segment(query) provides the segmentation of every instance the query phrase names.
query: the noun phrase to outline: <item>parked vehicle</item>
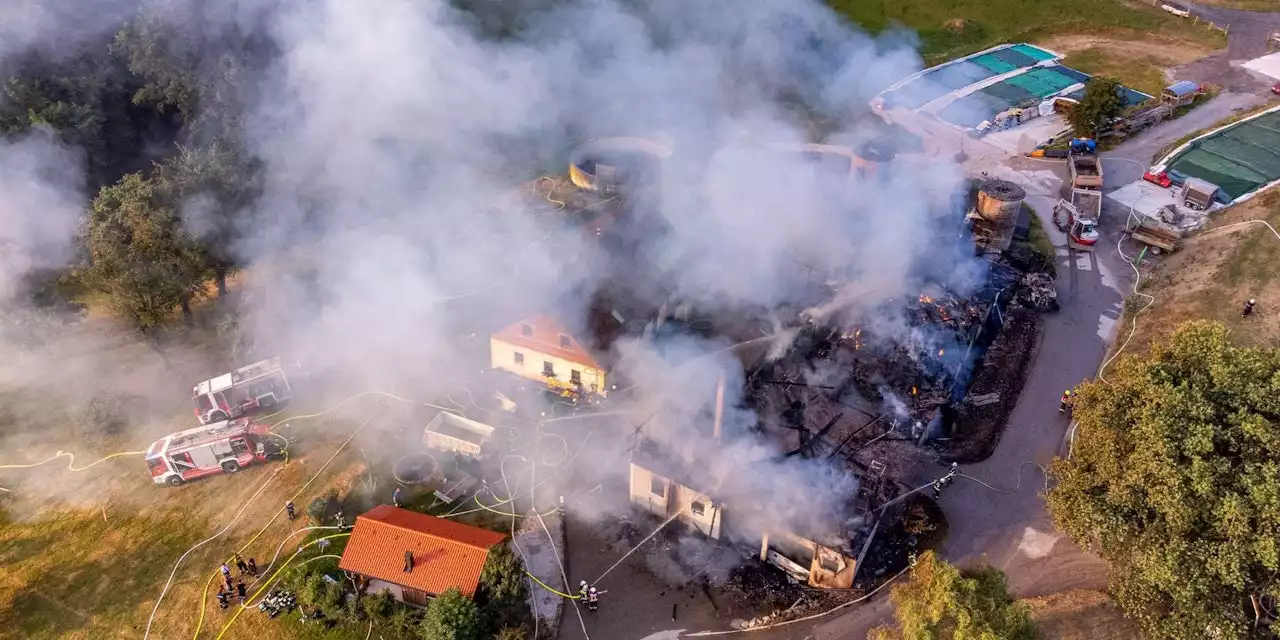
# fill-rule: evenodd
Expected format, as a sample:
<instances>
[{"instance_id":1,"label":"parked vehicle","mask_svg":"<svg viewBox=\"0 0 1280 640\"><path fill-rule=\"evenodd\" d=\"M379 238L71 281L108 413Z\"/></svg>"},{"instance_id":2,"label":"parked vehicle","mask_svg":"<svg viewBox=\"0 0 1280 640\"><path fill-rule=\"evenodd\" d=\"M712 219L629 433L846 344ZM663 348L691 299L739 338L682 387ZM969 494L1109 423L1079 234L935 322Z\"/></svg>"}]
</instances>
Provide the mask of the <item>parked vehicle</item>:
<instances>
[{"instance_id":1,"label":"parked vehicle","mask_svg":"<svg viewBox=\"0 0 1280 640\"><path fill-rule=\"evenodd\" d=\"M247 418L218 422L171 434L153 443L146 454L146 459L153 481L158 484L180 485L188 481L214 474L238 472L241 468L277 457L282 454L282 448L268 437L269 430L266 425L253 423Z\"/></svg>"},{"instance_id":2,"label":"parked vehicle","mask_svg":"<svg viewBox=\"0 0 1280 640\"><path fill-rule=\"evenodd\" d=\"M209 424L250 415L259 410L271 410L287 402L291 397L292 390L279 358L271 358L254 363L200 383L193 387L193 402L195 415L201 424Z\"/></svg>"},{"instance_id":3,"label":"parked vehicle","mask_svg":"<svg viewBox=\"0 0 1280 640\"><path fill-rule=\"evenodd\" d=\"M1093 251L1100 235L1097 229L1097 218L1080 211L1071 203L1061 199L1053 209L1053 220L1058 229L1068 234L1068 246L1073 249L1088 251Z\"/></svg>"},{"instance_id":4,"label":"parked vehicle","mask_svg":"<svg viewBox=\"0 0 1280 640\"><path fill-rule=\"evenodd\" d=\"M1091 140L1085 141L1073 140L1071 144L1071 151L1069 155L1069 161L1072 184L1072 188L1091 189L1101 189L1103 185L1103 173L1102 164L1096 154L1096 144Z\"/></svg>"},{"instance_id":5,"label":"parked vehicle","mask_svg":"<svg viewBox=\"0 0 1280 640\"><path fill-rule=\"evenodd\" d=\"M1218 186L1205 180L1188 177L1183 184L1180 195L1185 207L1198 211L1204 211L1211 207L1219 190Z\"/></svg>"}]
</instances>

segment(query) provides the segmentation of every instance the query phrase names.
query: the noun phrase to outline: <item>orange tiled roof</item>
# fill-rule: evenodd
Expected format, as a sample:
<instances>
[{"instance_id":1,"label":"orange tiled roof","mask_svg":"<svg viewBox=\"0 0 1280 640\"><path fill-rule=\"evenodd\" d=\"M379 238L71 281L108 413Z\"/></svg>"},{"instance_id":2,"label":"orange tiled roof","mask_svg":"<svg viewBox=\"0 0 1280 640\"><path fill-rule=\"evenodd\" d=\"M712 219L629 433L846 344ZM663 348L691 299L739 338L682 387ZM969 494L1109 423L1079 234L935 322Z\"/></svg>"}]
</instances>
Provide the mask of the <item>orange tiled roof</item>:
<instances>
[{"instance_id":1,"label":"orange tiled roof","mask_svg":"<svg viewBox=\"0 0 1280 640\"><path fill-rule=\"evenodd\" d=\"M381 505L357 517L354 528L339 565L341 569L435 595L455 586L467 597L474 595L490 548L502 542L506 535L387 505ZM413 553L414 564L412 572L404 572L406 550Z\"/></svg>"},{"instance_id":2,"label":"orange tiled roof","mask_svg":"<svg viewBox=\"0 0 1280 640\"><path fill-rule=\"evenodd\" d=\"M597 370L602 368L580 343L570 335L563 325L545 314L539 314L523 320L507 327L491 336L494 339L541 353L555 356ZM560 335L568 336L571 345L567 348L560 346ZM523 324L532 327L532 336L523 335L522 328Z\"/></svg>"}]
</instances>

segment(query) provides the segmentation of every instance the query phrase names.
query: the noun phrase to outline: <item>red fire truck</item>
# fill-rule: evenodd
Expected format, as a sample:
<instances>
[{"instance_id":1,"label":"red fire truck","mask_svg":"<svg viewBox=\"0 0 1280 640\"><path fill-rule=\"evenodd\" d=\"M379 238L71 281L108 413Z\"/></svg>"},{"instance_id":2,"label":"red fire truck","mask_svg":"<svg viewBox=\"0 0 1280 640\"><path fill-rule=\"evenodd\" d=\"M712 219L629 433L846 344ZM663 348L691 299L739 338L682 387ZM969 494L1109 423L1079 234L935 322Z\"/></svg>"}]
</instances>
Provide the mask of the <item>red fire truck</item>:
<instances>
[{"instance_id":1,"label":"red fire truck","mask_svg":"<svg viewBox=\"0 0 1280 640\"><path fill-rule=\"evenodd\" d=\"M201 382L193 388L193 402L195 415L201 424L209 424L248 415L259 410L269 410L288 401L291 396L291 388L279 358L272 358L248 365L226 374Z\"/></svg>"},{"instance_id":2,"label":"red fire truck","mask_svg":"<svg viewBox=\"0 0 1280 640\"><path fill-rule=\"evenodd\" d=\"M194 479L219 473L234 473L246 466L271 459L281 453L280 447L269 439L267 425L253 423L246 418L223 421L175 433L156 441L148 450L146 460L154 482L176 486Z\"/></svg>"}]
</instances>

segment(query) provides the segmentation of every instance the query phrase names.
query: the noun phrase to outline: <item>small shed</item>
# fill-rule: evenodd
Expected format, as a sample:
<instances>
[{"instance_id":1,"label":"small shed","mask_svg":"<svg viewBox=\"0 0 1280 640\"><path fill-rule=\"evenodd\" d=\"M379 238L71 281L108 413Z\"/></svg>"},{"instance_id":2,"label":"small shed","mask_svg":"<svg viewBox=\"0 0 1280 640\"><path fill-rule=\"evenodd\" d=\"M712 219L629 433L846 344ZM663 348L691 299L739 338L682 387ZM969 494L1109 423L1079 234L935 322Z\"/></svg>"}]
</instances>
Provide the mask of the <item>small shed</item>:
<instances>
[{"instance_id":1,"label":"small shed","mask_svg":"<svg viewBox=\"0 0 1280 640\"><path fill-rule=\"evenodd\" d=\"M430 448L458 453L475 457L479 457L485 444L494 431L494 427L447 412L441 411L425 428L424 443Z\"/></svg>"},{"instance_id":2,"label":"small shed","mask_svg":"<svg viewBox=\"0 0 1280 640\"><path fill-rule=\"evenodd\" d=\"M1201 88L1199 84L1187 80L1183 80L1175 83L1165 88L1162 94L1162 101L1175 107L1185 106L1191 103L1201 93Z\"/></svg>"}]
</instances>

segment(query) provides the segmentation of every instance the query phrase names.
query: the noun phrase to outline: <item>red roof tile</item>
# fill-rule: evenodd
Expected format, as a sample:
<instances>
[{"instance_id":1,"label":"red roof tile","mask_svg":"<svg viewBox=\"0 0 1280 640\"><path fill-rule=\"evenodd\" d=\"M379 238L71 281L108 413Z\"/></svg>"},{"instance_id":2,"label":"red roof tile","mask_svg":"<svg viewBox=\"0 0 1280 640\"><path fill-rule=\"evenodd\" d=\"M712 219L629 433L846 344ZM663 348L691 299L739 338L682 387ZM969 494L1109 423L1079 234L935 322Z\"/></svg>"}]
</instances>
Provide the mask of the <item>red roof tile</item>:
<instances>
[{"instance_id":1,"label":"red roof tile","mask_svg":"<svg viewBox=\"0 0 1280 640\"><path fill-rule=\"evenodd\" d=\"M474 595L490 548L502 542L506 535L387 505L381 505L357 517L354 528L339 565L341 569L435 595L455 586L466 596ZM413 553L414 564L412 572L404 572L406 550Z\"/></svg>"},{"instance_id":2,"label":"red roof tile","mask_svg":"<svg viewBox=\"0 0 1280 640\"><path fill-rule=\"evenodd\" d=\"M491 336L494 339L541 353L555 356L565 360L598 370L603 369L586 349L570 335L563 325L547 315L539 314L509 326ZM562 347L560 341L561 334L569 338L569 348ZM522 326L530 326L532 335L528 336L524 335Z\"/></svg>"}]
</instances>

